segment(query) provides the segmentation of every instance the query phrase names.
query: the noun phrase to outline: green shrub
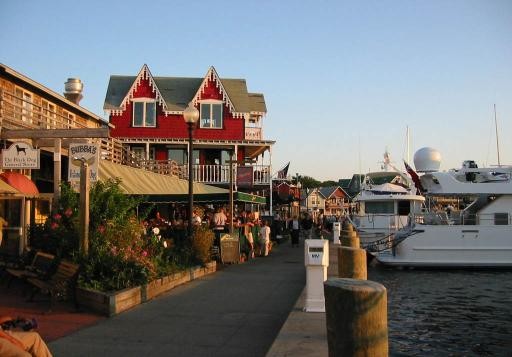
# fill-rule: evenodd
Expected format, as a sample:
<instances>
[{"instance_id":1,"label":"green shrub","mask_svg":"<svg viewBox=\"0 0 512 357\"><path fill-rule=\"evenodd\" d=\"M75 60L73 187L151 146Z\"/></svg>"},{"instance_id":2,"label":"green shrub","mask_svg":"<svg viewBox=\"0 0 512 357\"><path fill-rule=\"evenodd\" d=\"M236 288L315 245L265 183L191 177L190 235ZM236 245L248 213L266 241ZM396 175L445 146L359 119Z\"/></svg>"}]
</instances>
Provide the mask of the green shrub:
<instances>
[{"instance_id":1,"label":"green shrub","mask_svg":"<svg viewBox=\"0 0 512 357\"><path fill-rule=\"evenodd\" d=\"M194 227L192 242L192 252L194 256L197 263L204 265L210 261L211 255L211 248L213 244L214 239L214 235L213 231L206 227L201 225L201 226Z\"/></svg>"}]
</instances>

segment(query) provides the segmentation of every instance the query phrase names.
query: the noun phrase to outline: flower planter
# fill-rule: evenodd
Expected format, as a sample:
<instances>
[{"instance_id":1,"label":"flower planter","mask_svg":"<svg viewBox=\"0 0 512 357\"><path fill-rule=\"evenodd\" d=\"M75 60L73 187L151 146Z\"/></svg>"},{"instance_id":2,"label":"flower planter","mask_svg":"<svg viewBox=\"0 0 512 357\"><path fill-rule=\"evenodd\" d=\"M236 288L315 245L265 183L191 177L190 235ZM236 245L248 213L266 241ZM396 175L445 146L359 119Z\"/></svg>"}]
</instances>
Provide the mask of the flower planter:
<instances>
[{"instance_id":1,"label":"flower planter","mask_svg":"<svg viewBox=\"0 0 512 357\"><path fill-rule=\"evenodd\" d=\"M112 316L138 305L142 302L141 287L128 288L120 291L112 292L107 293L78 287L76 290L76 297L78 305L87 307L92 310L108 316Z\"/></svg>"},{"instance_id":2,"label":"flower planter","mask_svg":"<svg viewBox=\"0 0 512 357\"><path fill-rule=\"evenodd\" d=\"M77 302L80 306L84 306L109 317L122 312L142 303L150 300L159 295L172 289L177 286L212 273L216 272L216 262L208 262L205 267L195 267L164 277L155 280L145 285L137 287L125 289L120 291L107 293L81 288L76 288L76 296Z\"/></svg>"}]
</instances>

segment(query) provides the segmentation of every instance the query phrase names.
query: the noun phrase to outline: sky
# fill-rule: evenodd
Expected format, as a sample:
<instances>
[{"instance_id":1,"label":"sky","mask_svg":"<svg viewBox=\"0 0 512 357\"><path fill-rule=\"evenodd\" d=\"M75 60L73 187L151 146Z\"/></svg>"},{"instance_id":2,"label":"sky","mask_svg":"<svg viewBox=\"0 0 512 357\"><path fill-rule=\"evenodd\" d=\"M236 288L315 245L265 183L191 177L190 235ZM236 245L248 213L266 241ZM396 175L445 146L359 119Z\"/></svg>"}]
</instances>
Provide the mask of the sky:
<instances>
[{"instance_id":1,"label":"sky","mask_svg":"<svg viewBox=\"0 0 512 357\"><path fill-rule=\"evenodd\" d=\"M245 78L250 92L264 93L268 112L263 123L264 139L277 141L272 149L272 164L275 170L291 161L289 174L307 175L323 181L350 178L353 174L380 170L384 152L388 150L395 166L403 170L403 158L412 161L415 150L428 146L440 151L442 158L441 169L457 168L466 159L475 160L480 166L499 164L495 125L497 121L500 163L512 165L512 4L510 0L461 0L301 1L241 0L193 1L154 0L150 2L132 1L72 1L2 0L0 4L0 62L61 94L67 77L79 77L84 83L84 99L79 104L106 119L103 104L110 75L136 75L145 63L154 76L203 77L210 66L214 66L221 78ZM409 127L409 152L406 136ZM493 108L496 104L496 121Z\"/></svg>"}]
</instances>

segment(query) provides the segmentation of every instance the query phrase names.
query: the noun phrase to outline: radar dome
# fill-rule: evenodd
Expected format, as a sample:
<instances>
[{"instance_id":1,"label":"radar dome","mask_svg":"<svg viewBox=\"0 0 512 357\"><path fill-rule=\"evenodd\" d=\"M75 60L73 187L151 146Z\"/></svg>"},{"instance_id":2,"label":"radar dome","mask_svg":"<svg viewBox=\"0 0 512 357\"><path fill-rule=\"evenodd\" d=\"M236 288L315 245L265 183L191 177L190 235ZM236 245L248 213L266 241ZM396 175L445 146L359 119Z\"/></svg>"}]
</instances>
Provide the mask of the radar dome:
<instances>
[{"instance_id":1,"label":"radar dome","mask_svg":"<svg viewBox=\"0 0 512 357\"><path fill-rule=\"evenodd\" d=\"M429 147L425 147L418 150L414 155L414 164L417 172L434 172L439 171L441 160L441 156L440 152L435 149Z\"/></svg>"}]
</instances>

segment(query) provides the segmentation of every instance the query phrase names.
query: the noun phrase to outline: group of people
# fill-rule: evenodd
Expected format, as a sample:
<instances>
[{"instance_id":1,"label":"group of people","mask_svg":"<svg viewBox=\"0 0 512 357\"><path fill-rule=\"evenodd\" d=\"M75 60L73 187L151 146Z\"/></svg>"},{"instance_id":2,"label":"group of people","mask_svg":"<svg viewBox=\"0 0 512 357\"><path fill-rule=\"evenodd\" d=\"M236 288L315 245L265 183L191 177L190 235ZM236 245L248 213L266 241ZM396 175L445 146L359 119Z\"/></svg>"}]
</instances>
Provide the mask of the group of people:
<instances>
[{"instance_id":1,"label":"group of people","mask_svg":"<svg viewBox=\"0 0 512 357\"><path fill-rule=\"evenodd\" d=\"M236 221L236 225L239 229L239 237L245 237L247 242L248 250L247 254L249 258L254 258L256 254L263 257L268 256L270 249L270 241L271 229L267 220L259 220L253 213L246 211L242 211ZM256 249L254 236L255 232L258 236L258 253ZM253 228L259 225L259 229L255 229Z\"/></svg>"}]
</instances>

